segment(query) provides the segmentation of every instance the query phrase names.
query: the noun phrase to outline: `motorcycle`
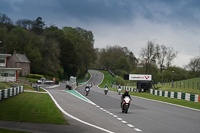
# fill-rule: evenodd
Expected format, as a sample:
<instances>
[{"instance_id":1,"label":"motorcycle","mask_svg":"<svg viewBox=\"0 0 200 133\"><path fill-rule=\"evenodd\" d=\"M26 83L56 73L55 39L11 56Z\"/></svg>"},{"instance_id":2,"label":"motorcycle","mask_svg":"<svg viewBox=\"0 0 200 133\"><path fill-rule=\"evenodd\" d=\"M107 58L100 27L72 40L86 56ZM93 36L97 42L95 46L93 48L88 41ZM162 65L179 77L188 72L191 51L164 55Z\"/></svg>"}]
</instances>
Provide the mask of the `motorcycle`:
<instances>
[{"instance_id":1,"label":"motorcycle","mask_svg":"<svg viewBox=\"0 0 200 133\"><path fill-rule=\"evenodd\" d=\"M105 87L104 90L105 96L108 92L108 87Z\"/></svg>"},{"instance_id":2,"label":"motorcycle","mask_svg":"<svg viewBox=\"0 0 200 133\"><path fill-rule=\"evenodd\" d=\"M122 112L124 113L128 113L128 111L130 104L131 99L127 96L123 99L123 100L121 108L122 108Z\"/></svg>"},{"instance_id":3,"label":"motorcycle","mask_svg":"<svg viewBox=\"0 0 200 133\"><path fill-rule=\"evenodd\" d=\"M123 89L119 88L118 89L118 95L121 95L121 90Z\"/></svg>"},{"instance_id":4,"label":"motorcycle","mask_svg":"<svg viewBox=\"0 0 200 133\"><path fill-rule=\"evenodd\" d=\"M85 95L88 96L90 90L91 89L87 88L85 90Z\"/></svg>"}]
</instances>

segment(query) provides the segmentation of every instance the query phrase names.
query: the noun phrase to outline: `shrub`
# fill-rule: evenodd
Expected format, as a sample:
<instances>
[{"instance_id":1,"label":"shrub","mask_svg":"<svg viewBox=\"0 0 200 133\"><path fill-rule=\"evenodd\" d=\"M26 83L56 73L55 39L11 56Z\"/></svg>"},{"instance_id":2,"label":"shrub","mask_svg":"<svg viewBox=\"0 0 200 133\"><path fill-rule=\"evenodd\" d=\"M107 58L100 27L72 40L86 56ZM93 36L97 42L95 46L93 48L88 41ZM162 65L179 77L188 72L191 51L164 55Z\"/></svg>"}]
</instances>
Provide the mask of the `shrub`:
<instances>
[{"instance_id":1,"label":"shrub","mask_svg":"<svg viewBox=\"0 0 200 133\"><path fill-rule=\"evenodd\" d=\"M35 74L29 74L28 73L27 78L31 78L40 79L44 77L43 75Z\"/></svg>"},{"instance_id":2,"label":"shrub","mask_svg":"<svg viewBox=\"0 0 200 133\"><path fill-rule=\"evenodd\" d=\"M121 77L118 76L116 79L116 85L120 85L119 84L122 86L125 86L126 84L125 80Z\"/></svg>"}]
</instances>

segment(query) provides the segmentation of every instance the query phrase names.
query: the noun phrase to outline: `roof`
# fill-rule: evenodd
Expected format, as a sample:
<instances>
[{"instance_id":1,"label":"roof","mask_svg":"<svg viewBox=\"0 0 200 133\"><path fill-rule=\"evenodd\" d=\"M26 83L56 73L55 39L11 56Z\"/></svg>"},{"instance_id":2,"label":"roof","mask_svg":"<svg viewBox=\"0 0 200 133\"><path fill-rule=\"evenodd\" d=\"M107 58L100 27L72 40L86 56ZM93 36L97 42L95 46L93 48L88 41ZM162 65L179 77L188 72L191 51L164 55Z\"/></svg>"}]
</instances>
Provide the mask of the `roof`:
<instances>
[{"instance_id":1,"label":"roof","mask_svg":"<svg viewBox=\"0 0 200 133\"><path fill-rule=\"evenodd\" d=\"M16 54L16 56L20 62L23 62L30 63L29 59L24 55L22 54Z\"/></svg>"},{"instance_id":2,"label":"roof","mask_svg":"<svg viewBox=\"0 0 200 133\"><path fill-rule=\"evenodd\" d=\"M12 68L4 67L0 67L0 71L12 71L21 70L21 68Z\"/></svg>"},{"instance_id":3,"label":"roof","mask_svg":"<svg viewBox=\"0 0 200 133\"><path fill-rule=\"evenodd\" d=\"M0 57L10 57L12 55L10 54L0 54Z\"/></svg>"}]
</instances>

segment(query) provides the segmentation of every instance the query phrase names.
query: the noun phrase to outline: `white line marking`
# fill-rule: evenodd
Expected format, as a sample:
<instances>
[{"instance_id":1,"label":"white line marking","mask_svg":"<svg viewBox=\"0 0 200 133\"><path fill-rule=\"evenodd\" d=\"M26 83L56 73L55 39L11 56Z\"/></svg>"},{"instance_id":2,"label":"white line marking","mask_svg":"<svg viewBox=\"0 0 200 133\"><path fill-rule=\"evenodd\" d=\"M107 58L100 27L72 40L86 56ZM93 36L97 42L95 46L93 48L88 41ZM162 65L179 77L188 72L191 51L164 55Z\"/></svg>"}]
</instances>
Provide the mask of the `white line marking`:
<instances>
[{"instance_id":1,"label":"white line marking","mask_svg":"<svg viewBox=\"0 0 200 133\"><path fill-rule=\"evenodd\" d=\"M123 123L128 123L125 121L120 121Z\"/></svg>"},{"instance_id":2,"label":"white line marking","mask_svg":"<svg viewBox=\"0 0 200 133\"><path fill-rule=\"evenodd\" d=\"M128 126L133 128L134 126L130 124L127 124Z\"/></svg>"},{"instance_id":3,"label":"white line marking","mask_svg":"<svg viewBox=\"0 0 200 133\"><path fill-rule=\"evenodd\" d=\"M121 118L116 118L121 121L123 119Z\"/></svg>"},{"instance_id":4,"label":"white line marking","mask_svg":"<svg viewBox=\"0 0 200 133\"><path fill-rule=\"evenodd\" d=\"M98 129L104 131L108 133L115 133L113 132L108 130L95 125L91 124L80 119L73 116L65 111L64 110L57 102L51 94L50 92L45 89L50 96L52 100L53 100L56 105L60 110L62 112L66 115L73 119L74 119L82 123L90 126Z\"/></svg>"},{"instance_id":5,"label":"white line marking","mask_svg":"<svg viewBox=\"0 0 200 133\"><path fill-rule=\"evenodd\" d=\"M137 128L135 128L133 129L139 132L141 132L143 131Z\"/></svg>"},{"instance_id":6,"label":"white line marking","mask_svg":"<svg viewBox=\"0 0 200 133\"><path fill-rule=\"evenodd\" d=\"M47 88L55 88L61 85L52 85L54 86L44 87Z\"/></svg>"},{"instance_id":7,"label":"white line marking","mask_svg":"<svg viewBox=\"0 0 200 133\"><path fill-rule=\"evenodd\" d=\"M39 93L48 93L46 92L42 92L34 91L24 90L24 92L28 92Z\"/></svg>"},{"instance_id":8,"label":"white line marking","mask_svg":"<svg viewBox=\"0 0 200 133\"><path fill-rule=\"evenodd\" d=\"M97 105L96 107L100 108L98 107L101 107Z\"/></svg>"},{"instance_id":9,"label":"white line marking","mask_svg":"<svg viewBox=\"0 0 200 133\"><path fill-rule=\"evenodd\" d=\"M113 115L113 113L108 113L111 115Z\"/></svg>"},{"instance_id":10,"label":"white line marking","mask_svg":"<svg viewBox=\"0 0 200 133\"><path fill-rule=\"evenodd\" d=\"M115 116L115 118L119 116L115 115L113 115L114 118Z\"/></svg>"}]
</instances>

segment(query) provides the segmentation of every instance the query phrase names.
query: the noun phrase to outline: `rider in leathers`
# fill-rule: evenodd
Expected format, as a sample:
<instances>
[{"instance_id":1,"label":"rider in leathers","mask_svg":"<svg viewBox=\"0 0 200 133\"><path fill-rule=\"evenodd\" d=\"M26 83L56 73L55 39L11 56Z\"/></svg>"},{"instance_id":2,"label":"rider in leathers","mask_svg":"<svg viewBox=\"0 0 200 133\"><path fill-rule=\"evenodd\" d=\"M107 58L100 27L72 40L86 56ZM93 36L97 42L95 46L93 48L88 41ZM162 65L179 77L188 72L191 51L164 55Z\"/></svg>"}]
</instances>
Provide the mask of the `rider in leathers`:
<instances>
[{"instance_id":1,"label":"rider in leathers","mask_svg":"<svg viewBox=\"0 0 200 133\"><path fill-rule=\"evenodd\" d=\"M125 97L127 96L132 100L131 96L129 95L129 91L127 89L123 95L122 93L121 100L121 106L122 108L122 103Z\"/></svg>"},{"instance_id":2,"label":"rider in leathers","mask_svg":"<svg viewBox=\"0 0 200 133\"><path fill-rule=\"evenodd\" d=\"M90 92L90 88L88 84L87 84L85 88L85 93L87 88L88 88Z\"/></svg>"}]
</instances>

